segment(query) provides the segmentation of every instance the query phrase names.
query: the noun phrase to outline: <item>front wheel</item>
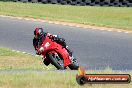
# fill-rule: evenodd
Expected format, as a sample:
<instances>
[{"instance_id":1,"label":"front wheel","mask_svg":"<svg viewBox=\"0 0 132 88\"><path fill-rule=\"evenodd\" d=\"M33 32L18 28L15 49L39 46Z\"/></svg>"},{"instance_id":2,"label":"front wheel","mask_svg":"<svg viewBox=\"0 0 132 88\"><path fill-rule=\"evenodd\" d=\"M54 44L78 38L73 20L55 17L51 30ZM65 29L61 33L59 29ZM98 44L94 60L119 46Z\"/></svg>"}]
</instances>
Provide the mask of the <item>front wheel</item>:
<instances>
[{"instance_id":1,"label":"front wheel","mask_svg":"<svg viewBox=\"0 0 132 88\"><path fill-rule=\"evenodd\" d=\"M52 52L54 53L50 53L49 56L50 59L52 64L59 70L64 70L64 63L62 59L60 57L56 52Z\"/></svg>"}]
</instances>

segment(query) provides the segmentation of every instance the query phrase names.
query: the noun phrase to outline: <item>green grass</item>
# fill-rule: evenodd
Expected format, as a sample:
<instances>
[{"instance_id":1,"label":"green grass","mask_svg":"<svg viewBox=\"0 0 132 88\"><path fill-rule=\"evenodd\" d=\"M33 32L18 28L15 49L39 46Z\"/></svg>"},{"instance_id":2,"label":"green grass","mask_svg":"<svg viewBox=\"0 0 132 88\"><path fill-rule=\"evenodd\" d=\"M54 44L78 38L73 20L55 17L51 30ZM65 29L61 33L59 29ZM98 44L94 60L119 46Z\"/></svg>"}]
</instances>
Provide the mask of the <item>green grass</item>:
<instances>
[{"instance_id":1,"label":"green grass","mask_svg":"<svg viewBox=\"0 0 132 88\"><path fill-rule=\"evenodd\" d=\"M87 84L83 86L79 86L76 81L76 74L79 72L75 71L74 72L69 70L65 71L46 71L46 68L42 63L41 60L41 58L28 55L20 53L14 52L12 50L4 48L0 48L0 88L132 88L132 83L128 84L97 84L89 85ZM123 73L132 74L132 72L130 71L113 71L112 69L108 68L104 70L89 70L85 73L90 74L106 74L111 73L115 74L119 73L119 74ZM42 69L42 71L32 71L29 69ZM22 72L23 71L13 70L15 69L26 69L26 71ZM48 67L51 69L54 69L53 66ZM44 68L45 70L43 70Z\"/></svg>"},{"instance_id":2,"label":"green grass","mask_svg":"<svg viewBox=\"0 0 132 88\"><path fill-rule=\"evenodd\" d=\"M1 72L0 75L0 88L132 88L132 83L128 84L97 84L89 85L87 84L83 86L79 86L76 81L76 76L77 72L72 72L68 71L64 72L65 71L59 72L48 71L45 71L41 72L8 72L10 73L5 72ZM98 73L99 71L87 71L88 74L88 72L93 73ZM103 72L100 71L102 73L108 73L108 72L104 70ZM120 72L115 72L118 73ZM113 71L112 73L114 73Z\"/></svg>"},{"instance_id":3,"label":"green grass","mask_svg":"<svg viewBox=\"0 0 132 88\"><path fill-rule=\"evenodd\" d=\"M85 6L81 6L57 5L46 4L30 3L23 3L5 2L0 2L0 14L5 15L17 16L28 17L39 18L49 20L54 20L61 21L72 22L86 24L90 25L103 26L118 28L130 30L132 29L132 8L124 7L95 7Z\"/></svg>"},{"instance_id":4,"label":"green grass","mask_svg":"<svg viewBox=\"0 0 132 88\"><path fill-rule=\"evenodd\" d=\"M51 69L55 69L54 68L53 66L48 66L48 68L42 63L42 59L40 57L36 57L31 55L22 54L22 53L13 52L12 50L4 48L0 48L0 69L49 69L47 68Z\"/></svg>"}]
</instances>

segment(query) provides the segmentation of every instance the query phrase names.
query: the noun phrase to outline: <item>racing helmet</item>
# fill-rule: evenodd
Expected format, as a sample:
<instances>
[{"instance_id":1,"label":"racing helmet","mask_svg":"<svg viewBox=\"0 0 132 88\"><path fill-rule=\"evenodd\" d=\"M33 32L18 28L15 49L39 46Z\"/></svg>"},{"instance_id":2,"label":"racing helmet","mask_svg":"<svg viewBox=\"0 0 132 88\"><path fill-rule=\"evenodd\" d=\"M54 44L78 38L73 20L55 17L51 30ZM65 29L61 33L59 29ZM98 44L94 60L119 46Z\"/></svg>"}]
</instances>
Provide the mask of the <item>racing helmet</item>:
<instances>
[{"instance_id":1,"label":"racing helmet","mask_svg":"<svg viewBox=\"0 0 132 88\"><path fill-rule=\"evenodd\" d=\"M43 29L41 28L36 27L34 33L35 36L38 37L44 34Z\"/></svg>"}]
</instances>

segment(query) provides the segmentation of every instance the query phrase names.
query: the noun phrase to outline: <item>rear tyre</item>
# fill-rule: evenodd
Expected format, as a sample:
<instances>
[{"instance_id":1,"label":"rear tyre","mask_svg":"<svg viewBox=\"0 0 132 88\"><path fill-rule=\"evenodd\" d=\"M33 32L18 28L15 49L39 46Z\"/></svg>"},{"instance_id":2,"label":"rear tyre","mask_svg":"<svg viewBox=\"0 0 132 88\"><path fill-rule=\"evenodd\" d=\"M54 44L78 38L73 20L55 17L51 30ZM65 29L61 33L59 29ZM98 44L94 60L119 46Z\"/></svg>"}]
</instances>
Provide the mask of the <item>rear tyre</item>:
<instances>
[{"instance_id":1,"label":"rear tyre","mask_svg":"<svg viewBox=\"0 0 132 88\"><path fill-rule=\"evenodd\" d=\"M77 63L77 59L72 56L71 59L71 63L68 67L72 70L78 70L79 66L78 61Z\"/></svg>"},{"instance_id":2,"label":"rear tyre","mask_svg":"<svg viewBox=\"0 0 132 88\"><path fill-rule=\"evenodd\" d=\"M68 67L72 70L78 70L79 66L73 63L71 63Z\"/></svg>"},{"instance_id":3,"label":"rear tyre","mask_svg":"<svg viewBox=\"0 0 132 88\"><path fill-rule=\"evenodd\" d=\"M50 59L52 64L59 70L64 70L64 62L63 61L56 52L54 53L50 53L49 56Z\"/></svg>"}]
</instances>

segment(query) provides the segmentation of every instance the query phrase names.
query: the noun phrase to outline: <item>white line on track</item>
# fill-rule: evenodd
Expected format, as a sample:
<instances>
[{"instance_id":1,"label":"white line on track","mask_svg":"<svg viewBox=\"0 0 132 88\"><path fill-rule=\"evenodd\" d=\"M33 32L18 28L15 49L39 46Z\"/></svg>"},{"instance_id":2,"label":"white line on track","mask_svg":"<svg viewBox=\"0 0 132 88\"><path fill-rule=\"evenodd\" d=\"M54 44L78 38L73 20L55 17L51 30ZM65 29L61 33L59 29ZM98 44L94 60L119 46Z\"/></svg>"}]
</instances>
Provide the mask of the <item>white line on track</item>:
<instances>
[{"instance_id":1,"label":"white line on track","mask_svg":"<svg viewBox=\"0 0 132 88\"><path fill-rule=\"evenodd\" d=\"M26 55L31 55L36 57L40 57L43 58L43 56L41 55L36 55L29 53L16 50L10 50L13 52L22 53Z\"/></svg>"}]
</instances>

